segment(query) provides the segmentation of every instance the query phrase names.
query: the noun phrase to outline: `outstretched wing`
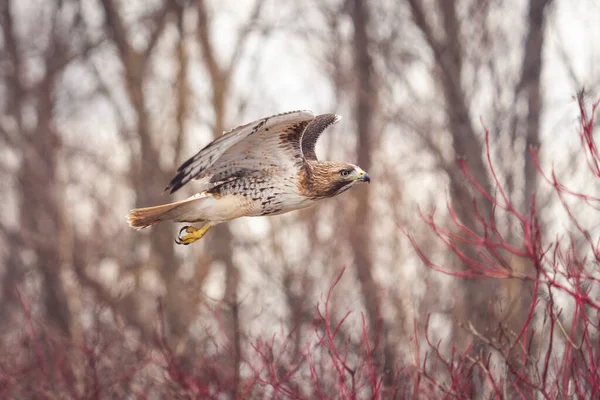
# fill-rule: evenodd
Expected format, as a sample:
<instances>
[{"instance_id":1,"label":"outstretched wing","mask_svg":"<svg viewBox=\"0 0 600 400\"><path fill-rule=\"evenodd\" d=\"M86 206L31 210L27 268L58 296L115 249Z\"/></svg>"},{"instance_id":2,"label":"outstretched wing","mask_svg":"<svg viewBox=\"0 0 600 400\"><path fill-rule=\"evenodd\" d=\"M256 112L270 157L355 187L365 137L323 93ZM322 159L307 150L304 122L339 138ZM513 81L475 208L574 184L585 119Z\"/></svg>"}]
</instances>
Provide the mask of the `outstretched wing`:
<instances>
[{"instance_id":1,"label":"outstretched wing","mask_svg":"<svg viewBox=\"0 0 600 400\"><path fill-rule=\"evenodd\" d=\"M205 147L179 167L176 175L171 181L165 190L173 193L193 179L199 179L214 184L252 172L269 168L279 168L282 173L288 168L293 168L297 162L303 162L302 151L300 141L304 130L314 117L313 113L309 111L293 111L264 118L236 128L223 134Z\"/></svg>"},{"instance_id":2,"label":"outstretched wing","mask_svg":"<svg viewBox=\"0 0 600 400\"><path fill-rule=\"evenodd\" d=\"M330 126L338 122L341 118L341 116L336 114L323 114L315 117L307 126L302 137L301 144L302 151L305 159L316 161L317 159L315 151L316 142L323 131Z\"/></svg>"}]
</instances>

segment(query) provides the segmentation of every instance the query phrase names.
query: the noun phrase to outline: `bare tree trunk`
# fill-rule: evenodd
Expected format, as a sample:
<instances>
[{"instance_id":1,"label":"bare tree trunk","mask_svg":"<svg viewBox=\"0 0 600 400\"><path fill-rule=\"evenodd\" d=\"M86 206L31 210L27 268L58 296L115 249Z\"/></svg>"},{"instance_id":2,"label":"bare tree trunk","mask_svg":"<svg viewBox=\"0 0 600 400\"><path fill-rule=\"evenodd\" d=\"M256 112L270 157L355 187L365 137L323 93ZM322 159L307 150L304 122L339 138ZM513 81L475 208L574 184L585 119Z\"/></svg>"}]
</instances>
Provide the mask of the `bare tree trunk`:
<instances>
[{"instance_id":1,"label":"bare tree trunk","mask_svg":"<svg viewBox=\"0 0 600 400\"><path fill-rule=\"evenodd\" d=\"M147 79L150 57L162 32L166 25L168 19L174 10L172 2L167 1L160 12L156 14L156 19L149 43L144 51L138 51L130 45L123 20L113 0L101 0L105 12L107 29L118 51L124 70L127 93L135 114L137 125L136 133L140 144L140 153L132 168L132 181L137 195L136 206L141 207L160 203L165 200L161 196L165 184L171 177L171 172L163 170L160 163L160 149L154 144L150 116L146 105L144 86ZM165 301L165 312L170 340L175 347L184 341L193 316L181 312L181 297L185 291L181 290L181 283L177 277L177 262L173 245L173 227L167 224L154 227L150 237L151 253L147 261L149 265L157 269L164 280L167 290Z\"/></svg>"},{"instance_id":2,"label":"bare tree trunk","mask_svg":"<svg viewBox=\"0 0 600 400\"><path fill-rule=\"evenodd\" d=\"M59 185L56 174L57 170L58 153L61 147L60 140L52 125L53 97L53 84L48 82L41 87L38 99L37 115L38 123L34 133L27 139L28 145L24 153L23 161L19 174L19 191L22 195L21 202L20 228L25 232L41 234L44 239L34 240L34 249L44 281L42 293L46 316L63 332L69 336L71 318L66 295L61 278L63 259L64 255L60 240L64 227L64 214L61 194L64 190Z\"/></svg>"},{"instance_id":3,"label":"bare tree trunk","mask_svg":"<svg viewBox=\"0 0 600 400\"><path fill-rule=\"evenodd\" d=\"M529 153L529 147L540 149L540 122L542 109L541 82L545 12L553 0L530 0L529 5L528 24L529 28L525 43L520 81L516 89L517 98L522 94L526 97L528 107L526 119L524 126L526 143L524 157L525 161L524 180L524 204L523 211L527 216L531 212L532 203L535 199L538 186L538 173L533 158ZM513 332L520 332L527 321L530 308L534 299L534 282L517 279L510 279L503 283L507 306L504 318L508 329ZM513 269L524 276L535 275L535 267L530 260L517 260L510 263ZM534 324L530 324L528 329L524 334L527 340L531 354L538 354L539 335L534 335ZM512 358L507 361L517 366L521 364L524 359L521 351L515 350ZM511 381L519 378L513 377ZM507 339L514 340L512 337Z\"/></svg>"},{"instance_id":4,"label":"bare tree trunk","mask_svg":"<svg viewBox=\"0 0 600 400\"><path fill-rule=\"evenodd\" d=\"M61 240L64 236L65 228L65 218L62 194L64 190L60 185L57 177L58 159L61 146L60 138L55 128L53 116L55 105L54 90L56 81L66 64L66 54L60 38L52 31L48 44L44 51L45 74L35 87L35 93L31 93L31 88L26 88L23 81L24 56L18 42L12 11L13 2L3 1L1 7L3 37L12 68L9 70L12 76L8 79L11 98L8 111L15 119L18 130L18 138L22 159L17 175L18 192L20 196L19 215L19 229L26 240L24 247L28 247L35 253L40 272L43 278L41 291L47 318L66 335L70 334L71 317L66 295L61 278L62 265L66 254ZM33 105L36 116L35 120L36 124L31 130L26 129L22 119L26 105ZM15 272L19 267L13 264L13 274L7 278L16 278ZM15 287L6 287L11 293ZM56 18L51 22L56 25Z\"/></svg>"},{"instance_id":5,"label":"bare tree trunk","mask_svg":"<svg viewBox=\"0 0 600 400\"><path fill-rule=\"evenodd\" d=\"M539 150L540 144L540 123L542 107L541 81L544 31L545 12L553 0L530 0L528 17L529 29L526 40L522 69L521 86L526 92L528 106L525 157L525 214L530 212L531 202L537 190L537 181L538 173L533 159L529 154L529 146Z\"/></svg>"},{"instance_id":6,"label":"bare tree trunk","mask_svg":"<svg viewBox=\"0 0 600 400\"><path fill-rule=\"evenodd\" d=\"M442 41L436 37L424 11L422 3L416 0L408 0L415 23L422 32L433 53L437 66L440 70L440 84L443 90L448 121L448 128L453 140L454 156L464 158L468 169L473 176L487 192L491 193L491 184L486 174L486 165L484 161L482 144L471 122L467 99L462 87L462 53L460 45L459 28L455 0L438 0L438 6L441 12L445 37ZM454 312L457 318L462 321L471 321L479 332L487 332L491 325L489 309L495 302L497 283L493 279L484 281L468 281L464 283L466 291L464 299L458 299ZM462 222L470 229L477 231L481 230L473 208L473 200L477 200L477 205L482 215L491 217L491 205L479 196L471 192L459 167L451 166L447 170L450 180L450 195L453 208ZM471 251L467 248L463 251Z\"/></svg>"},{"instance_id":7,"label":"bare tree trunk","mask_svg":"<svg viewBox=\"0 0 600 400\"><path fill-rule=\"evenodd\" d=\"M22 63L21 56L14 33L14 25L10 1L1 1L0 6L0 26L2 30L5 54L11 68L3 82L6 86L6 97L12 100L6 103L5 114L15 122L17 132L21 134L23 129L22 116L20 106L24 103L25 89L22 83ZM21 261L17 251L11 251L6 264L7 270L2 280L2 297L0 305L2 311L1 318L7 322L12 310L18 302L14 289L24 276L25 272L21 265ZM20 146L20 141L12 134L3 129L0 131L2 140L15 148ZM14 249L21 245L20 238L11 236L9 232L4 232L5 240L9 241L9 246Z\"/></svg>"},{"instance_id":8,"label":"bare tree trunk","mask_svg":"<svg viewBox=\"0 0 600 400\"><path fill-rule=\"evenodd\" d=\"M240 383L239 379L241 355L239 308L237 292L240 278L239 271L232 258L232 246L233 236L228 225L222 224L215 227L211 235L207 237L208 245L215 260L221 261L225 267L225 289L223 302L229 309L223 314L225 318L223 322L232 347L233 357L229 372L234 382L231 395L237 396ZM215 138L221 135L226 129L225 119L227 114L227 97L229 90L229 83L235 60L227 67L221 66L217 61L210 32L207 11L204 0L197 0L198 18L198 35L205 67L211 79L212 93L212 103L215 119L212 133ZM238 41L246 39L239 38Z\"/></svg>"},{"instance_id":9,"label":"bare tree trunk","mask_svg":"<svg viewBox=\"0 0 600 400\"><path fill-rule=\"evenodd\" d=\"M375 345L379 344L374 353L376 363L382 368L387 379L387 383L391 382L391 374L394 368L394 353L392 347L386 338L387 332L381 313L381 299L378 294L379 288L373 277L370 237L370 220L369 187L362 187L355 190L356 206L354 217L350 231L350 242L354 257L355 264L369 323L369 330ZM354 28L354 67L356 72L355 119L357 134L357 162L360 167L368 171L372 163L372 140L375 128L375 115L377 111L378 94L372 57L370 53L370 40L368 32L370 21L370 12L368 3L364 0L352 0L351 5L351 16Z\"/></svg>"}]
</instances>

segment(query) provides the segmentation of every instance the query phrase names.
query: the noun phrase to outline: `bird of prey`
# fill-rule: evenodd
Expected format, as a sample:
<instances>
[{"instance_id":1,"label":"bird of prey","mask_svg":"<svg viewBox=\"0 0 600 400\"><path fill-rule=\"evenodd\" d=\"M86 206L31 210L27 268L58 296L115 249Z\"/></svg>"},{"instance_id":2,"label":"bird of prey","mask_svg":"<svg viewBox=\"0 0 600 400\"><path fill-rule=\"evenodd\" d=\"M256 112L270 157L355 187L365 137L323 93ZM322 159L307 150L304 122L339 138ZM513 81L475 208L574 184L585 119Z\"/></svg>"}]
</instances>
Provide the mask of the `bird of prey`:
<instances>
[{"instance_id":1,"label":"bird of prey","mask_svg":"<svg viewBox=\"0 0 600 400\"><path fill-rule=\"evenodd\" d=\"M315 152L315 145L320 135L326 128L339 121L341 117L335 114L314 115L311 111L293 111L270 116L232 129L210 143L178 168L177 173L165 189L172 194L193 179L199 180L200 192L182 201L153 207L132 209L127 216L129 225L138 230L165 221L201 223L203 227L184 226L179 232L176 243L187 245L200 239L215 225L245 216L261 216L281 214L311 206L319 200L336 196L360 182L370 182L370 176L356 165L344 162L318 161Z\"/></svg>"}]
</instances>

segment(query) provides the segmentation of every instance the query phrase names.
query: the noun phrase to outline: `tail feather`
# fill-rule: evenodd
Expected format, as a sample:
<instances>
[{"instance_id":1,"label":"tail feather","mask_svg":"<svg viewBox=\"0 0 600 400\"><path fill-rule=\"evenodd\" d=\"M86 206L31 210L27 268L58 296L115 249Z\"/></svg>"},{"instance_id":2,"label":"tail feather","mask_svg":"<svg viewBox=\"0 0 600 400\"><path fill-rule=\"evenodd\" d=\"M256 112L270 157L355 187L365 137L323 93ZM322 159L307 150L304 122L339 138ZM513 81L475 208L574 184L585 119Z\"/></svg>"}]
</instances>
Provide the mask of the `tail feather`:
<instances>
[{"instance_id":1,"label":"tail feather","mask_svg":"<svg viewBox=\"0 0 600 400\"><path fill-rule=\"evenodd\" d=\"M130 226L135 229L141 229L149 227L158 223L169 219L166 215L174 208L178 206L170 203L165 205L162 205L144 208L131 209L127 216L127 220Z\"/></svg>"},{"instance_id":2,"label":"tail feather","mask_svg":"<svg viewBox=\"0 0 600 400\"><path fill-rule=\"evenodd\" d=\"M135 229L141 229L146 228L164 221L172 220L177 221L188 212L188 207L181 207L198 200L198 197L194 196L194 197L181 201L173 203L143 208L131 209L127 216L127 220L130 226Z\"/></svg>"}]
</instances>

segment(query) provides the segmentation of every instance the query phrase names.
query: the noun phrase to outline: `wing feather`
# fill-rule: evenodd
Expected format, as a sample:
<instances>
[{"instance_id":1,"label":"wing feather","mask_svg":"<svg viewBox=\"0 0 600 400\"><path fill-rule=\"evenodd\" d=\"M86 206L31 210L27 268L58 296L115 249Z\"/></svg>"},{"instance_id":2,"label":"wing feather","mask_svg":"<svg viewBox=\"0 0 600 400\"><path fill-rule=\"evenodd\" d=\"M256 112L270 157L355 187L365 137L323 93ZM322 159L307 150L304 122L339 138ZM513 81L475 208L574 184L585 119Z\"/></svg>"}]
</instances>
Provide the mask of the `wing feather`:
<instances>
[{"instance_id":1,"label":"wing feather","mask_svg":"<svg viewBox=\"0 0 600 400\"><path fill-rule=\"evenodd\" d=\"M309 123L304 132L301 142L303 155L308 160L317 161L315 150L316 142L325 129L341 120L341 116L336 114L323 114L317 116Z\"/></svg>"},{"instance_id":2,"label":"wing feather","mask_svg":"<svg viewBox=\"0 0 600 400\"><path fill-rule=\"evenodd\" d=\"M177 173L165 190L173 193L193 179L200 179L206 182L217 183L245 173L262 169L266 165L276 166L283 169L289 167L303 157L300 142L304 130L315 115L309 111L293 111L264 118L232 129L210 143L178 168Z\"/></svg>"}]
</instances>

